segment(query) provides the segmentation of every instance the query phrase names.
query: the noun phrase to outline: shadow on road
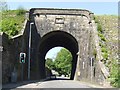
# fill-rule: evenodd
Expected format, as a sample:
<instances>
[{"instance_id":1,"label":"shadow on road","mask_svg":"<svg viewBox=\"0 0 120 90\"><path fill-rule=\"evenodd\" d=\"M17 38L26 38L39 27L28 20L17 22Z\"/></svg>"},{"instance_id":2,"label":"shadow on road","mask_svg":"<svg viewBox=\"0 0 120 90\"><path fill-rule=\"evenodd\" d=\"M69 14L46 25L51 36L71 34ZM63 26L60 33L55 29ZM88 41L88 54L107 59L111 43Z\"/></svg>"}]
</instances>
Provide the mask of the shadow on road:
<instances>
[{"instance_id":1,"label":"shadow on road","mask_svg":"<svg viewBox=\"0 0 120 90\"><path fill-rule=\"evenodd\" d=\"M67 78L57 77L52 78L54 77L52 77L47 79L41 80L35 80L25 81L14 83L10 83L2 85L2 88L5 89L12 89L25 85L32 83L36 83L41 81L42 82L46 81L59 80L71 80Z\"/></svg>"},{"instance_id":2,"label":"shadow on road","mask_svg":"<svg viewBox=\"0 0 120 90\"><path fill-rule=\"evenodd\" d=\"M16 88L20 86L27 85L27 84L39 82L38 80L34 80L32 81L23 81L15 83L9 83L2 85L2 88L3 90L6 89L4 90L8 89L12 89Z\"/></svg>"}]
</instances>

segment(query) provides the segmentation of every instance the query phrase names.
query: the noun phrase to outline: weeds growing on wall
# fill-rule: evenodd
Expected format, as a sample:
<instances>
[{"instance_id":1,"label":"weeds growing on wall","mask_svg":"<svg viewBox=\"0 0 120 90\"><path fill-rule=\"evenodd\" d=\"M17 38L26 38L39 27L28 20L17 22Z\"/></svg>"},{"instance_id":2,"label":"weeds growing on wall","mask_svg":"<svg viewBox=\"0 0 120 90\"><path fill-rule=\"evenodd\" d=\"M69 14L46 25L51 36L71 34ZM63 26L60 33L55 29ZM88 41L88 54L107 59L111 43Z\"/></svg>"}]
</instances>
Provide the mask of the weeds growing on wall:
<instances>
[{"instance_id":1,"label":"weeds growing on wall","mask_svg":"<svg viewBox=\"0 0 120 90\"><path fill-rule=\"evenodd\" d=\"M100 16L95 16L95 19L94 17L96 24L97 22L98 37L99 35L100 41L99 45L101 48L102 55L103 57L103 61L105 65L109 68L110 75L109 79L111 83L111 85L115 87L119 87L120 89L120 70L118 62L118 58L114 57L111 57L112 53L114 53L116 52L111 50L113 49L107 46L108 42L111 42L112 44L113 40L112 38L111 40L109 39L109 41L107 40L105 35L109 33L104 33L108 31L109 32L113 32L109 34L112 37L116 35L118 35L116 34L118 33L116 29L116 33L115 35L115 30L111 28L114 28L116 23L117 23L117 21L113 23L113 22L110 21L115 20L113 21L117 20L117 16L109 15L104 15ZM106 37L108 38L110 38L110 36Z\"/></svg>"}]
</instances>

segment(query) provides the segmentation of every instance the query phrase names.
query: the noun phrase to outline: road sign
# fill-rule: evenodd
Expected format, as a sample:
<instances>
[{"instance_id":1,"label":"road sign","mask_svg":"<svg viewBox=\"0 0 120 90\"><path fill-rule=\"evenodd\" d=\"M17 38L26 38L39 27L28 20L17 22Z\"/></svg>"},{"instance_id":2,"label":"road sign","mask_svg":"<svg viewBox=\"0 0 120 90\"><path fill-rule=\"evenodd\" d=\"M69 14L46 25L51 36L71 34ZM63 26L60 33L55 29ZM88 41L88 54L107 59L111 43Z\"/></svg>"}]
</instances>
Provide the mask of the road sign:
<instances>
[{"instance_id":1,"label":"road sign","mask_svg":"<svg viewBox=\"0 0 120 90\"><path fill-rule=\"evenodd\" d=\"M24 53L20 53L20 63L25 63L26 54Z\"/></svg>"}]
</instances>

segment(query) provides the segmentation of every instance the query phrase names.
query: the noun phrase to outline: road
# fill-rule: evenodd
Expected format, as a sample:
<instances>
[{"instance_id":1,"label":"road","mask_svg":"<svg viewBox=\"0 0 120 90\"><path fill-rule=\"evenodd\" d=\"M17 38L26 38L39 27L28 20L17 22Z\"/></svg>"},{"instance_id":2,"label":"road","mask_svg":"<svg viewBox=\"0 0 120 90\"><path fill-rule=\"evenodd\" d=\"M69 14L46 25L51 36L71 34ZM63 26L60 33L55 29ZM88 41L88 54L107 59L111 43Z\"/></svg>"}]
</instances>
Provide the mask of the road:
<instances>
[{"instance_id":1,"label":"road","mask_svg":"<svg viewBox=\"0 0 120 90\"><path fill-rule=\"evenodd\" d=\"M92 85L78 81L75 81L64 78L65 79L61 78L56 78L58 79L47 80L43 81L45 80L41 81L34 81L30 82L32 81L27 82L29 81L20 83L15 84L17 83L11 84L9 84L3 87L4 88L13 88L11 89L20 88L96 88L92 86Z\"/></svg>"},{"instance_id":2,"label":"road","mask_svg":"<svg viewBox=\"0 0 120 90\"><path fill-rule=\"evenodd\" d=\"M34 83L29 84L17 87L18 88L90 88L90 86L88 86L77 81L67 80L49 80L51 81L47 81Z\"/></svg>"}]
</instances>

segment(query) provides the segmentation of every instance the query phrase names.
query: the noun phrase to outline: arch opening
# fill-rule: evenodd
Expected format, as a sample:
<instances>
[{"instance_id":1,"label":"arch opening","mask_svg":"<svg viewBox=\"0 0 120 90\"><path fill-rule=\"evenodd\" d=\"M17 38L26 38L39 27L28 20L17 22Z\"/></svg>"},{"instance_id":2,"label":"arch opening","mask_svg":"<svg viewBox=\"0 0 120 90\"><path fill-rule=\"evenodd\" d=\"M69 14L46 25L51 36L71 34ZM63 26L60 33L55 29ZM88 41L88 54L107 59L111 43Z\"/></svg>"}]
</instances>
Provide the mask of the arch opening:
<instances>
[{"instance_id":1,"label":"arch opening","mask_svg":"<svg viewBox=\"0 0 120 90\"><path fill-rule=\"evenodd\" d=\"M38 59L39 63L38 64L39 68L39 72L40 78L46 78L45 63L45 57L47 52L54 47L61 46L59 47L63 47L67 49L71 52L72 56L73 57L71 63L72 61L72 67L70 79L73 80L74 78L75 73L76 69L77 59L78 47L78 43L74 37L70 34L66 32L62 31L54 31L49 33L48 33L42 37L41 42L40 40L39 51Z\"/></svg>"},{"instance_id":2,"label":"arch opening","mask_svg":"<svg viewBox=\"0 0 120 90\"><path fill-rule=\"evenodd\" d=\"M56 79L70 79L72 68L72 62L71 62L73 58L73 57L70 51L67 49L63 47L55 47L51 49L50 49L47 53L45 57L45 62L46 60L45 64L46 70L46 77L50 78L51 76L51 79L55 79L56 76Z\"/></svg>"}]
</instances>

